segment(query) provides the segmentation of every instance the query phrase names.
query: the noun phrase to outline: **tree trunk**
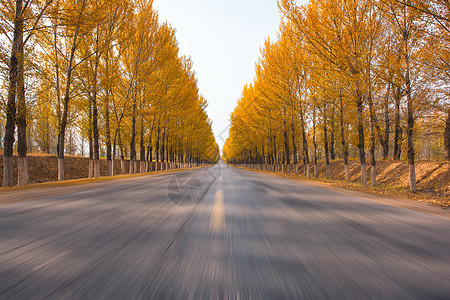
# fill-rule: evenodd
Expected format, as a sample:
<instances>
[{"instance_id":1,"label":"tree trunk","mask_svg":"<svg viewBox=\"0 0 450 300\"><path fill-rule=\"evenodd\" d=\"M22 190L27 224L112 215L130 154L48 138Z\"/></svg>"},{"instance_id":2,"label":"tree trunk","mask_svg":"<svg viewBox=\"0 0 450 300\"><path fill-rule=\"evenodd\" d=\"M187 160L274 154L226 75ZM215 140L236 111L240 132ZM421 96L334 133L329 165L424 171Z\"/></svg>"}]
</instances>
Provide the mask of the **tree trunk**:
<instances>
[{"instance_id":1,"label":"tree trunk","mask_svg":"<svg viewBox=\"0 0 450 300\"><path fill-rule=\"evenodd\" d=\"M58 33L58 26L59 20L54 20L53 29L54 29L53 34L54 32L53 41L53 46L55 61L55 70L56 88L55 86L56 91L57 109L56 107L57 119L58 121L62 119L61 104L61 99L60 72L59 55L58 40L59 42ZM82 153L84 152L84 148L83 146Z\"/></svg>"},{"instance_id":2,"label":"tree trunk","mask_svg":"<svg viewBox=\"0 0 450 300\"><path fill-rule=\"evenodd\" d=\"M126 170L125 161L124 155L121 155L121 173L122 175L126 174Z\"/></svg>"},{"instance_id":3,"label":"tree trunk","mask_svg":"<svg viewBox=\"0 0 450 300\"><path fill-rule=\"evenodd\" d=\"M384 121L385 125L384 136L380 127L377 116L374 112L372 116L374 128L375 127L378 138L383 150L383 160L386 160L388 156L389 152L389 138L390 130L389 125L390 127L389 121L390 123L389 116L389 101L391 82L390 84L389 82L388 87L384 101Z\"/></svg>"},{"instance_id":4,"label":"tree trunk","mask_svg":"<svg viewBox=\"0 0 450 300\"><path fill-rule=\"evenodd\" d=\"M156 171L159 171L158 166L158 164L160 160L160 151L159 147L160 137L160 121L158 121L157 133L155 149L156 161Z\"/></svg>"},{"instance_id":5,"label":"tree trunk","mask_svg":"<svg viewBox=\"0 0 450 300\"><path fill-rule=\"evenodd\" d=\"M161 141L161 154L160 154L162 165L162 171L164 171L165 163L165 148L166 136L166 132L165 127L163 127L163 131Z\"/></svg>"},{"instance_id":6,"label":"tree trunk","mask_svg":"<svg viewBox=\"0 0 450 300\"><path fill-rule=\"evenodd\" d=\"M147 161L148 163L147 172L152 172L154 171L153 164L153 158L152 156L153 148L151 145L148 149L148 157Z\"/></svg>"},{"instance_id":7,"label":"tree trunk","mask_svg":"<svg viewBox=\"0 0 450 300\"><path fill-rule=\"evenodd\" d=\"M152 158L153 147L151 145L151 135L150 138L149 144L150 146L148 148L148 158L147 160L149 164L148 171L149 172L150 172L154 171L153 164L153 156Z\"/></svg>"},{"instance_id":8,"label":"tree trunk","mask_svg":"<svg viewBox=\"0 0 450 300\"><path fill-rule=\"evenodd\" d=\"M136 158L136 152L135 148L136 140L135 142L136 136L136 100L135 98L133 102L132 113L132 128L130 146L130 161L129 174L134 174L136 171L134 167L134 162Z\"/></svg>"},{"instance_id":9,"label":"tree trunk","mask_svg":"<svg viewBox=\"0 0 450 300\"><path fill-rule=\"evenodd\" d=\"M368 96L369 106L369 116L370 126L369 124L370 136L371 140L370 141L370 149L371 169L371 183L374 187L376 184L376 169L375 148L375 141L374 120L374 112L373 101L372 96L370 91L369 94L369 98Z\"/></svg>"},{"instance_id":10,"label":"tree trunk","mask_svg":"<svg viewBox=\"0 0 450 300\"><path fill-rule=\"evenodd\" d=\"M289 142L288 137L287 124L286 120L283 121L284 126L283 131L284 129L284 140L285 154L285 158L283 163L287 164L288 166L290 163L290 153Z\"/></svg>"},{"instance_id":11,"label":"tree trunk","mask_svg":"<svg viewBox=\"0 0 450 300\"><path fill-rule=\"evenodd\" d=\"M94 175L95 179L100 177L100 173L99 152L99 141L98 120L98 112L96 96L96 92L94 92L93 99L93 135L94 167ZM94 81L94 86L96 85Z\"/></svg>"},{"instance_id":12,"label":"tree trunk","mask_svg":"<svg viewBox=\"0 0 450 300\"><path fill-rule=\"evenodd\" d=\"M144 118L145 117L141 116L140 133L140 173L145 173L146 171L145 164L146 158L145 153L146 153L145 149L144 140Z\"/></svg>"},{"instance_id":13,"label":"tree trunk","mask_svg":"<svg viewBox=\"0 0 450 300\"><path fill-rule=\"evenodd\" d=\"M106 144L107 164L107 176L114 176L113 158L112 155L111 135L110 128L110 123L109 102L109 97L107 94L105 104L105 122Z\"/></svg>"},{"instance_id":14,"label":"tree trunk","mask_svg":"<svg viewBox=\"0 0 450 300\"><path fill-rule=\"evenodd\" d=\"M153 118L151 129L149 134L147 150L147 158L146 156L147 164L147 172L152 172L153 170L152 159L153 161L152 153L153 149L152 144L152 140L153 132L154 128L155 118Z\"/></svg>"},{"instance_id":15,"label":"tree trunk","mask_svg":"<svg viewBox=\"0 0 450 300\"><path fill-rule=\"evenodd\" d=\"M111 172L112 172L111 176L115 176L116 174L115 170L114 166L115 168L116 153L117 149L116 151L116 141L114 138L112 149L112 163L111 161L112 168Z\"/></svg>"},{"instance_id":16,"label":"tree trunk","mask_svg":"<svg viewBox=\"0 0 450 300\"><path fill-rule=\"evenodd\" d=\"M316 132L316 109L314 106L313 113L313 138L314 156L314 175L317 179L318 176L317 153Z\"/></svg>"},{"instance_id":17,"label":"tree trunk","mask_svg":"<svg viewBox=\"0 0 450 300\"><path fill-rule=\"evenodd\" d=\"M385 129L385 133L383 149L383 160L386 160L389 154L389 144L390 126L389 107L389 102L390 90L391 84L388 84L388 89L384 104L384 113Z\"/></svg>"},{"instance_id":18,"label":"tree trunk","mask_svg":"<svg viewBox=\"0 0 450 300\"><path fill-rule=\"evenodd\" d=\"M98 119L97 90L97 86L98 68L101 55L99 51L98 41L99 37L98 29L97 27L96 42L94 67L93 80L92 102L93 110L93 127L94 149L94 177L99 179L100 175L99 146L99 140Z\"/></svg>"},{"instance_id":19,"label":"tree trunk","mask_svg":"<svg viewBox=\"0 0 450 300\"><path fill-rule=\"evenodd\" d=\"M29 180L28 176L27 153L27 143L26 134L27 120L26 122L27 115L25 97L24 61L24 54L23 27L23 11L19 20L18 41L18 49L19 51L17 65L17 119L16 119L18 131L18 139L17 144L18 148L18 185L23 186L27 185ZM20 0L15 3L23 2Z\"/></svg>"},{"instance_id":20,"label":"tree trunk","mask_svg":"<svg viewBox=\"0 0 450 300\"><path fill-rule=\"evenodd\" d=\"M272 158L272 162L271 160L272 166L272 171L275 172L276 172L276 166L275 168L277 154L276 153L276 139L275 135L273 135L271 140L272 142L271 146L273 147L273 152L271 156Z\"/></svg>"},{"instance_id":21,"label":"tree trunk","mask_svg":"<svg viewBox=\"0 0 450 300\"><path fill-rule=\"evenodd\" d=\"M450 161L450 107L448 107L447 110L447 115L445 128L444 135L445 159L449 161Z\"/></svg>"},{"instance_id":22,"label":"tree trunk","mask_svg":"<svg viewBox=\"0 0 450 300\"><path fill-rule=\"evenodd\" d=\"M298 175L298 165L297 150L295 134L295 128L294 119L292 118L291 128L292 130L292 135L293 153L294 173L296 175Z\"/></svg>"},{"instance_id":23,"label":"tree trunk","mask_svg":"<svg viewBox=\"0 0 450 300\"><path fill-rule=\"evenodd\" d=\"M340 127L341 143L343 155L344 169L345 176L345 180L348 181L349 179L348 157L348 145L346 140L344 122L344 111L342 93L342 89L340 89L339 92L339 100L340 104L339 110L340 112L339 117Z\"/></svg>"},{"instance_id":24,"label":"tree trunk","mask_svg":"<svg viewBox=\"0 0 450 300\"><path fill-rule=\"evenodd\" d=\"M93 178L94 176L94 161L93 157L94 153L93 148L93 140L91 136L89 139L89 156L88 173L88 178Z\"/></svg>"},{"instance_id":25,"label":"tree trunk","mask_svg":"<svg viewBox=\"0 0 450 300\"><path fill-rule=\"evenodd\" d=\"M363 119L363 102L362 97L359 90L358 92L357 90L357 102L358 120L357 127L359 140L358 144L360 160L361 170L361 184L364 186L368 185L367 184L367 175L366 171L365 152L364 130Z\"/></svg>"},{"instance_id":26,"label":"tree trunk","mask_svg":"<svg viewBox=\"0 0 450 300\"><path fill-rule=\"evenodd\" d=\"M125 153L121 136L120 127L117 128L118 142L120 151L121 167L121 175L125 175L126 174L125 161Z\"/></svg>"},{"instance_id":27,"label":"tree trunk","mask_svg":"<svg viewBox=\"0 0 450 300\"><path fill-rule=\"evenodd\" d=\"M160 141L159 145L160 149L159 154L161 165L161 171L163 171L165 166L165 162L167 162L169 161L168 152L168 139L165 127L161 128L163 134L160 135Z\"/></svg>"},{"instance_id":28,"label":"tree trunk","mask_svg":"<svg viewBox=\"0 0 450 300\"><path fill-rule=\"evenodd\" d=\"M114 176L114 157L112 157L111 133L110 124L110 112L109 108L110 104L110 98L113 94L113 89L110 76L109 65L109 51L106 51L104 59L105 61L105 72L106 72L105 76L107 80L107 84L105 92L105 101L104 105L105 121L105 131L106 147L107 163L107 167L106 176Z\"/></svg>"},{"instance_id":29,"label":"tree trunk","mask_svg":"<svg viewBox=\"0 0 450 300\"><path fill-rule=\"evenodd\" d=\"M330 156L331 160L335 160L336 159L335 150L335 111L334 107L332 107L331 115L330 138Z\"/></svg>"},{"instance_id":30,"label":"tree trunk","mask_svg":"<svg viewBox=\"0 0 450 300\"><path fill-rule=\"evenodd\" d=\"M89 159L88 174L88 178L93 178L94 176L94 152L93 147L94 149L93 142L93 132L92 127L93 129L92 123L93 125L92 118L92 102L90 96L89 99L89 117L88 115L89 123L88 134L89 154Z\"/></svg>"},{"instance_id":31,"label":"tree trunk","mask_svg":"<svg viewBox=\"0 0 450 300\"><path fill-rule=\"evenodd\" d=\"M409 170L410 176L410 191L415 194L416 191L416 184L415 161L415 157L413 141L413 136L414 122L411 92L411 87L409 67L409 55L406 58L406 86L407 108L407 133L408 151L407 155L408 155Z\"/></svg>"},{"instance_id":32,"label":"tree trunk","mask_svg":"<svg viewBox=\"0 0 450 300\"><path fill-rule=\"evenodd\" d=\"M16 0L16 10L14 22L14 32L13 41L9 66L9 76L8 99L6 107L6 121L4 141L4 153L3 158L4 162L3 183L3 187L13 187L13 148L15 140L14 134L16 123L16 102L17 86L18 64L18 57L20 54L20 32L23 31L23 24L21 20L22 10L22 0Z\"/></svg>"},{"instance_id":33,"label":"tree trunk","mask_svg":"<svg viewBox=\"0 0 450 300\"><path fill-rule=\"evenodd\" d=\"M306 134L306 124L304 116L303 109L300 104L300 116L302 132L303 155L303 156L305 167L305 174L307 178L310 178L310 162L309 157L308 142Z\"/></svg>"},{"instance_id":34,"label":"tree trunk","mask_svg":"<svg viewBox=\"0 0 450 300\"><path fill-rule=\"evenodd\" d=\"M394 144L393 159L396 160L400 160L401 156L401 149L403 130L400 123L401 119L400 118L400 107L401 95L401 91L400 87L396 87L394 92L395 104L395 109L394 130Z\"/></svg>"},{"instance_id":35,"label":"tree trunk","mask_svg":"<svg viewBox=\"0 0 450 300\"><path fill-rule=\"evenodd\" d=\"M64 180L64 166L65 144L65 134L67 123L69 106L70 96L70 88L72 76L73 68L73 62L75 57L75 53L77 45L78 34L80 27L81 23L80 19L84 9L85 1L83 1L82 9L79 15L78 23L77 23L72 43L67 72L66 79L66 83L62 117L59 121L58 146L57 144L58 162L58 180Z\"/></svg>"},{"instance_id":36,"label":"tree trunk","mask_svg":"<svg viewBox=\"0 0 450 300\"><path fill-rule=\"evenodd\" d=\"M331 175L330 169L329 152L328 135L327 122L327 107L326 102L324 102L323 118L323 122L324 142L325 159L326 165L326 178L329 179L330 179Z\"/></svg>"},{"instance_id":37,"label":"tree trunk","mask_svg":"<svg viewBox=\"0 0 450 300\"><path fill-rule=\"evenodd\" d=\"M114 172L114 161L116 157L116 144L118 144L121 155L123 155L123 146L120 133L120 121L121 119L119 117L119 122L117 122L117 123L114 135L113 144L113 152L112 157L113 161L112 163L113 167L112 172L113 172L113 176L115 175ZM122 175L124 174L122 173L121 173Z\"/></svg>"}]
</instances>

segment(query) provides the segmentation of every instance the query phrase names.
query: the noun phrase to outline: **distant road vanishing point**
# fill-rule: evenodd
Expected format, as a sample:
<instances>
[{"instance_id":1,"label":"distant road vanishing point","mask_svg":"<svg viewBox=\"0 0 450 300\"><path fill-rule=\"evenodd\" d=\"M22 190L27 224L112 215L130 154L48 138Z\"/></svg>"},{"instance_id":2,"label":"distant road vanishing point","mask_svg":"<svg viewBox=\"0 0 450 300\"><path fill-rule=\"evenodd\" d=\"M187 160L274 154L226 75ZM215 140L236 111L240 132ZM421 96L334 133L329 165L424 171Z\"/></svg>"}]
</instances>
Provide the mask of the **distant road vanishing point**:
<instances>
[{"instance_id":1,"label":"distant road vanishing point","mask_svg":"<svg viewBox=\"0 0 450 300\"><path fill-rule=\"evenodd\" d=\"M221 163L206 169L185 170L76 186L2 193L0 202L11 202L0 206L0 299L292 299L450 299L450 219L447 210L423 205L424 212L378 203L357 192L347 193L313 184L231 167Z\"/></svg>"}]
</instances>

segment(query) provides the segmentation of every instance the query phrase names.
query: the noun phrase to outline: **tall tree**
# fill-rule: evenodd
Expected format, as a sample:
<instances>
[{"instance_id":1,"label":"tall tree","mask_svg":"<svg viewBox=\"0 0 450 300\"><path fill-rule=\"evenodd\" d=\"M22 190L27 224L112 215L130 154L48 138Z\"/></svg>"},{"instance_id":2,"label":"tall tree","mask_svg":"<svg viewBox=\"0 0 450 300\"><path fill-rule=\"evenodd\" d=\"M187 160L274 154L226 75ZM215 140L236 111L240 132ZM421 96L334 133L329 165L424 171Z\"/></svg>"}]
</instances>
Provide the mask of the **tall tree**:
<instances>
[{"instance_id":1,"label":"tall tree","mask_svg":"<svg viewBox=\"0 0 450 300\"><path fill-rule=\"evenodd\" d=\"M13 185L13 147L15 141L14 134L16 123L18 128L18 185L28 185L27 145L26 130L27 125L26 121L27 115L25 96L25 46L35 33L39 26L40 20L51 4L52 0L41 1L25 0L17 0L8 2L1 1L1 10L3 14L3 20L8 20L8 12L14 12L14 17L12 21L12 38L6 33L7 38L11 41L11 55L9 61L9 78L8 97L6 109L6 120L4 144L4 167L3 186L10 187ZM30 24L26 27L25 20ZM28 36L23 36L25 31Z\"/></svg>"}]
</instances>

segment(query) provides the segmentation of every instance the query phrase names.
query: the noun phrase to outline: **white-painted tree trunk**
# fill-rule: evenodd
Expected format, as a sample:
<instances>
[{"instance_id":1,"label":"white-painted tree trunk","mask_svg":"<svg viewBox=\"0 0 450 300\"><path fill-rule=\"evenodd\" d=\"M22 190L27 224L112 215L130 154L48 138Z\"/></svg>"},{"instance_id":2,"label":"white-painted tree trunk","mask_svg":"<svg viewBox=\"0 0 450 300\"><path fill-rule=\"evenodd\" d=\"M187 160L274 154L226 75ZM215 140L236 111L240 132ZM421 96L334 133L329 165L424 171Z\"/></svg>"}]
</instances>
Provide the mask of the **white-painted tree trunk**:
<instances>
[{"instance_id":1,"label":"white-painted tree trunk","mask_svg":"<svg viewBox=\"0 0 450 300\"><path fill-rule=\"evenodd\" d=\"M348 164L345 164L344 166L345 176L345 180L348 181L349 181L349 168Z\"/></svg>"},{"instance_id":2,"label":"white-painted tree trunk","mask_svg":"<svg viewBox=\"0 0 450 300\"><path fill-rule=\"evenodd\" d=\"M361 184L364 186L368 185L367 184L367 175L366 166L365 164L361 164Z\"/></svg>"},{"instance_id":3,"label":"white-painted tree trunk","mask_svg":"<svg viewBox=\"0 0 450 300\"><path fill-rule=\"evenodd\" d=\"M91 159L89 159L89 165L88 174L88 178L93 178L94 176L94 161Z\"/></svg>"},{"instance_id":4,"label":"white-painted tree trunk","mask_svg":"<svg viewBox=\"0 0 450 300\"><path fill-rule=\"evenodd\" d=\"M411 192L415 193L417 189L416 186L416 178L415 165L413 164L409 164L410 182L410 192Z\"/></svg>"},{"instance_id":5,"label":"white-painted tree trunk","mask_svg":"<svg viewBox=\"0 0 450 300\"><path fill-rule=\"evenodd\" d=\"M125 161L126 160L121 159L121 175L122 175L126 174Z\"/></svg>"},{"instance_id":6,"label":"white-painted tree trunk","mask_svg":"<svg viewBox=\"0 0 450 300\"><path fill-rule=\"evenodd\" d=\"M18 157L18 186L24 186L29 184L28 170L27 157Z\"/></svg>"},{"instance_id":7,"label":"white-painted tree trunk","mask_svg":"<svg viewBox=\"0 0 450 300\"><path fill-rule=\"evenodd\" d=\"M306 164L306 177L309 178L310 178L310 164L308 164L310 163Z\"/></svg>"},{"instance_id":8,"label":"white-painted tree trunk","mask_svg":"<svg viewBox=\"0 0 450 300\"><path fill-rule=\"evenodd\" d=\"M328 164L326 164L326 178L329 179L331 178L331 174L330 165Z\"/></svg>"},{"instance_id":9,"label":"white-painted tree trunk","mask_svg":"<svg viewBox=\"0 0 450 300\"><path fill-rule=\"evenodd\" d=\"M96 178L100 178L100 160L98 159L94 159L94 177Z\"/></svg>"},{"instance_id":10,"label":"white-painted tree trunk","mask_svg":"<svg viewBox=\"0 0 450 300\"><path fill-rule=\"evenodd\" d=\"M130 160L129 173L130 175L134 174L134 161Z\"/></svg>"},{"instance_id":11,"label":"white-painted tree trunk","mask_svg":"<svg viewBox=\"0 0 450 300\"><path fill-rule=\"evenodd\" d=\"M107 160L107 176L113 176L113 161L111 160Z\"/></svg>"},{"instance_id":12,"label":"white-painted tree trunk","mask_svg":"<svg viewBox=\"0 0 450 300\"><path fill-rule=\"evenodd\" d=\"M60 181L64 180L64 158L58 158L58 180Z\"/></svg>"},{"instance_id":13,"label":"white-painted tree trunk","mask_svg":"<svg viewBox=\"0 0 450 300\"><path fill-rule=\"evenodd\" d=\"M13 185L13 173L11 172L3 172L3 187L12 187ZM13 170L13 157L11 156L5 156L3 157L4 171L5 169L9 170Z\"/></svg>"},{"instance_id":14,"label":"white-painted tree trunk","mask_svg":"<svg viewBox=\"0 0 450 300\"><path fill-rule=\"evenodd\" d=\"M29 181L28 172L27 157L18 157L18 186L23 186L28 185Z\"/></svg>"},{"instance_id":15,"label":"white-painted tree trunk","mask_svg":"<svg viewBox=\"0 0 450 300\"><path fill-rule=\"evenodd\" d=\"M377 183L376 182L376 166L372 165L371 166L371 183L374 187Z\"/></svg>"}]
</instances>

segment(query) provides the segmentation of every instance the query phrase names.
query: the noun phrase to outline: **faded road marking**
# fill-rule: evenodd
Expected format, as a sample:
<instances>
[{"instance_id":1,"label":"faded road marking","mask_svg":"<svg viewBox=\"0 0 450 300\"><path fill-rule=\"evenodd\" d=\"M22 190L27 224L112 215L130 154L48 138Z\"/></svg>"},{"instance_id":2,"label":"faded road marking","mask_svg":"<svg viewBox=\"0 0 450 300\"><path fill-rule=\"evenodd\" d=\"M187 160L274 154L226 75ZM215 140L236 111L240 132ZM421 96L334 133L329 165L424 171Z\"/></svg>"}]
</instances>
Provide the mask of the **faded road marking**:
<instances>
[{"instance_id":1,"label":"faded road marking","mask_svg":"<svg viewBox=\"0 0 450 300\"><path fill-rule=\"evenodd\" d=\"M223 232L225 228L225 219L224 198L222 189L218 189L215 195L213 208L212 211L210 225L211 230L215 231L216 232Z\"/></svg>"}]
</instances>

